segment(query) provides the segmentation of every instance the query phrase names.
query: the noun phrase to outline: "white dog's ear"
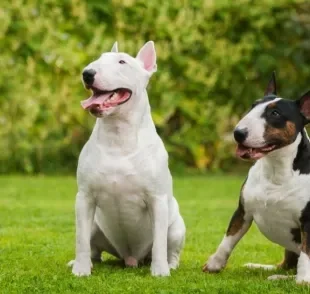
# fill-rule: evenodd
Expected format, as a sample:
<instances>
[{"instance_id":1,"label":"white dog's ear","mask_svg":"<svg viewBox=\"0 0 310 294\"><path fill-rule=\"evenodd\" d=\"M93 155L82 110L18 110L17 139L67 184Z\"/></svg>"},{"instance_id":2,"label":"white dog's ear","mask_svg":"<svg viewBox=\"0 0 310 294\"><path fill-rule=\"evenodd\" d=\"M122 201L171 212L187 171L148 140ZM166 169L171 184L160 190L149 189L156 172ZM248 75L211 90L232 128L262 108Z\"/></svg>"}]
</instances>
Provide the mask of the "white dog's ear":
<instances>
[{"instance_id":1,"label":"white dog's ear","mask_svg":"<svg viewBox=\"0 0 310 294\"><path fill-rule=\"evenodd\" d=\"M112 52L118 53L118 42L116 41L113 45L111 51Z\"/></svg>"},{"instance_id":2,"label":"white dog's ear","mask_svg":"<svg viewBox=\"0 0 310 294\"><path fill-rule=\"evenodd\" d=\"M142 62L143 68L149 72L150 73L156 72L157 68L156 61L156 53L154 43L153 41L148 41L148 42L144 44L144 45L139 51L136 58L140 61Z\"/></svg>"}]
</instances>

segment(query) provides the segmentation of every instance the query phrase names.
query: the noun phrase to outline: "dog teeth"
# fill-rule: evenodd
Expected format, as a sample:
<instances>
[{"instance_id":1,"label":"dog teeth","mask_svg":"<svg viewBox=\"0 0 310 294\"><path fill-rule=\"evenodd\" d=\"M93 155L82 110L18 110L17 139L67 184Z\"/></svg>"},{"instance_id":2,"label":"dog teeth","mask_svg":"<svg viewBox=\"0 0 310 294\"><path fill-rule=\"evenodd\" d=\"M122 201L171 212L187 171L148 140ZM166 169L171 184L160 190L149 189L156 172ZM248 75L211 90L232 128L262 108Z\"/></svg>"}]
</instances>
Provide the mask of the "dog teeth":
<instances>
[{"instance_id":1,"label":"dog teeth","mask_svg":"<svg viewBox=\"0 0 310 294\"><path fill-rule=\"evenodd\" d=\"M268 146L270 147L263 148L262 151L264 152L269 151L274 149L274 146Z\"/></svg>"},{"instance_id":2,"label":"dog teeth","mask_svg":"<svg viewBox=\"0 0 310 294\"><path fill-rule=\"evenodd\" d=\"M114 91L108 98L106 101L108 101L112 100L112 99L114 95Z\"/></svg>"},{"instance_id":3,"label":"dog teeth","mask_svg":"<svg viewBox=\"0 0 310 294\"><path fill-rule=\"evenodd\" d=\"M115 101L117 97L116 96L115 94L117 93L114 92L110 99L111 101Z\"/></svg>"}]
</instances>

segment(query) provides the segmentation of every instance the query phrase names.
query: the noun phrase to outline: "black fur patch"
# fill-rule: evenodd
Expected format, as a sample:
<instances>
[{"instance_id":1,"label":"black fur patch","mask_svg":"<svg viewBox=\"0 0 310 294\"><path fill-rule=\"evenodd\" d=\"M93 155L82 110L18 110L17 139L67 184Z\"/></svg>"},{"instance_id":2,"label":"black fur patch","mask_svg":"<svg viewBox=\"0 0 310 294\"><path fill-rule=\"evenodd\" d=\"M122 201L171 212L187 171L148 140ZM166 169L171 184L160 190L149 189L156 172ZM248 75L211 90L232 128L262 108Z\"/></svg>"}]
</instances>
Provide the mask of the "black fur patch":
<instances>
[{"instance_id":1,"label":"black fur patch","mask_svg":"<svg viewBox=\"0 0 310 294\"><path fill-rule=\"evenodd\" d=\"M302 211L300 219L301 224L301 228L303 232L304 230L304 225L308 223L310 223L310 200Z\"/></svg>"},{"instance_id":2,"label":"black fur patch","mask_svg":"<svg viewBox=\"0 0 310 294\"><path fill-rule=\"evenodd\" d=\"M310 174L310 143L306 133L305 130L300 131L302 135L302 139L298 147L298 150L296 158L294 159L293 166L293 170L299 170L300 174ZM310 209L309 212L310 214Z\"/></svg>"},{"instance_id":3,"label":"black fur patch","mask_svg":"<svg viewBox=\"0 0 310 294\"><path fill-rule=\"evenodd\" d=\"M301 250L306 253L310 256L310 200L302 211L300 219L301 224L302 242L301 246Z\"/></svg>"},{"instance_id":4,"label":"black fur patch","mask_svg":"<svg viewBox=\"0 0 310 294\"><path fill-rule=\"evenodd\" d=\"M291 228L291 233L293 237L293 241L298 244L302 243L301 242L301 233L300 228L293 228L292 230Z\"/></svg>"},{"instance_id":5,"label":"black fur patch","mask_svg":"<svg viewBox=\"0 0 310 294\"><path fill-rule=\"evenodd\" d=\"M285 253L283 262L282 263L278 265L278 267L287 270L292 269L296 269L298 262L299 255L295 253L285 249Z\"/></svg>"},{"instance_id":6,"label":"black fur patch","mask_svg":"<svg viewBox=\"0 0 310 294\"><path fill-rule=\"evenodd\" d=\"M262 98L257 100L252 104L251 109L252 109L256 106L260 104L268 102L273 100L278 97L275 95L267 95L269 96L265 96Z\"/></svg>"},{"instance_id":7,"label":"black fur patch","mask_svg":"<svg viewBox=\"0 0 310 294\"><path fill-rule=\"evenodd\" d=\"M267 105L261 117L265 119L267 124L268 125L274 128L285 128L287 121L294 123L296 127L296 136L302 130L303 126L303 117L297 105L294 101L283 99L279 100L274 103ZM273 114L277 113L277 115Z\"/></svg>"}]
</instances>

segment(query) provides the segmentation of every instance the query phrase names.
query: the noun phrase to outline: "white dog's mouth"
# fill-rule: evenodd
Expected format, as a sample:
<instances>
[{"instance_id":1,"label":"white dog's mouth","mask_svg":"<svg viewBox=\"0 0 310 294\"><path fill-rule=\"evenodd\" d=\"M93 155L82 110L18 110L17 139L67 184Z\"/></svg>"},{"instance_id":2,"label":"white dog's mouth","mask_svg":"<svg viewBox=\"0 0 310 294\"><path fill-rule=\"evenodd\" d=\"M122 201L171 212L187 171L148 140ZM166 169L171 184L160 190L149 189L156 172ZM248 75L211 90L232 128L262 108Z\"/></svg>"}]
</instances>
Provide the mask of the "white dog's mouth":
<instances>
[{"instance_id":1,"label":"white dog's mouth","mask_svg":"<svg viewBox=\"0 0 310 294\"><path fill-rule=\"evenodd\" d=\"M238 144L236 152L236 155L244 159L252 159L257 160L261 158L268 153L276 149L278 147L275 145L270 144L259 148L254 148L246 146L242 144Z\"/></svg>"},{"instance_id":2,"label":"white dog's mouth","mask_svg":"<svg viewBox=\"0 0 310 294\"><path fill-rule=\"evenodd\" d=\"M96 112L100 112L105 110L125 103L131 98L132 92L130 89L124 88L119 88L112 90L100 90L94 87L90 87L90 88L93 92L92 96L86 100L82 101L81 102L82 107L87 110L92 110Z\"/></svg>"}]
</instances>

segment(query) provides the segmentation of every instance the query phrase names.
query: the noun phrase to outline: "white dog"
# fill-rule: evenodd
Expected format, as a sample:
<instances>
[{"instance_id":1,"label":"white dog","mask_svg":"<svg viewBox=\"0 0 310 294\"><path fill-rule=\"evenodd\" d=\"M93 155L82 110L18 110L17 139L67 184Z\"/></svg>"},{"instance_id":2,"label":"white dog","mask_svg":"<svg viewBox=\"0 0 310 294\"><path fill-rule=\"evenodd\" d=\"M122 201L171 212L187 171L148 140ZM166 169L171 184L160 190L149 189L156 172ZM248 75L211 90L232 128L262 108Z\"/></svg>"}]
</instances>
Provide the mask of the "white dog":
<instances>
[{"instance_id":1,"label":"white dog","mask_svg":"<svg viewBox=\"0 0 310 294\"><path fill-rule=\"evenodd\" d=\"M78 190L76 198L76 258L68 264L73 266L72 273L77 276L87 276L91 274L92 261L101 259L101 252L107 252L123 260L126 266L135 267L146 259L151 259L151 272L153 276L170 276L170 270L178 267L180 254L185 238L185 226L179 211L178 203L174 197L172 179L168 166L168 156L163 143L156 131L152 118L146 88L150 77L156 70L156 55L154 44L151 40L141 48L136 59L125 53L118 52L117 43L113 45L112 52L105 53L97 60L89 64L83 71L83 80L86 87L92 90L93 95L82 103L83 108L89 110L97 119L94 129L79 158L77 174Z\"/></svg>"}]
</instances>

